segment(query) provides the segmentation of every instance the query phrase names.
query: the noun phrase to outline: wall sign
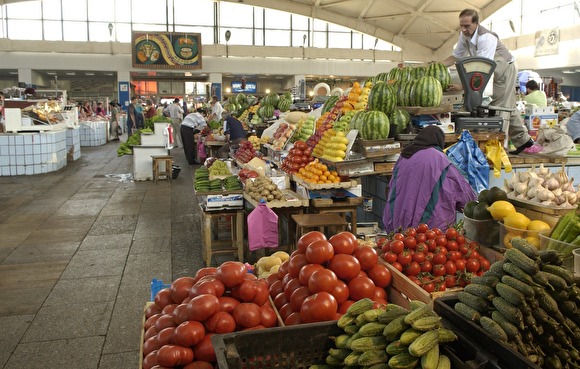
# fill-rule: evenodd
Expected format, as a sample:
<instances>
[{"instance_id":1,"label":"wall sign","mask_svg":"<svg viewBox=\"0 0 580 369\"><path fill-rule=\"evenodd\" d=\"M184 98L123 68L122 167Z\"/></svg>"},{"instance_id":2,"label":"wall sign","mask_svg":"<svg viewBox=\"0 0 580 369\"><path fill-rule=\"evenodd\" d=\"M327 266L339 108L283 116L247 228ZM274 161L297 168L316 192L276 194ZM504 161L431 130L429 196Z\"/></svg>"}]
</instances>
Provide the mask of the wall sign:
<instances>
[{"instance_id":1,"label":"wall sign","mask_svg":"<svg viewBox=\"0 0 580 369\"><path fill-rule=\"evenodd\" d=\"M232 92L238 93L242 92L251 93L256 93L257 91L257 86L256 82L246 82L245 88L243 90L241 81L233 81L231 84Z\"/></svg>"},{"instance_id":2,"label":"wall sign","mask_svg":"<svg viewBox=\"0 0 580 369\"><path fill-rule=\"evenodd\" d=\"M156 33L140 32L132 32L132 63L133 67L150 69L202 69L201 34L197 33L180 33L160 32Z\"/></svg>"},{"instance_id":3,"label":"wall sign","mask_svg":"<svg viewBox=\"0 0 580 369\"><path fill-rule=\"evenodd\" d=\"M549 55L555 55L559 53L559 28L549 29L545 30L537 31L535 35L535 50L534 55L535 57Z\"/></svg>"}]
</instances>

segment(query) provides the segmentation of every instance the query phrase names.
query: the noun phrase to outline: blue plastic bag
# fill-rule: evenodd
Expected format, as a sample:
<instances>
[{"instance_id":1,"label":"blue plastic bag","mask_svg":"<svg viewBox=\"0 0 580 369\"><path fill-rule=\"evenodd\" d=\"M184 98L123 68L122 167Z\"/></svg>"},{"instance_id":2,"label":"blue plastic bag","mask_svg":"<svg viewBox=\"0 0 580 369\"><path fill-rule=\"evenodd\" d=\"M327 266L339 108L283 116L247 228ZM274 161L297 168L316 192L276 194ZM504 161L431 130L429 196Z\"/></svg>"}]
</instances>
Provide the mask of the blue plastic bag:
<instances>
[{"instance_id":1,"label":"blue plastic bag","mask_svg":"<svg viewBox=\"0 0 580 369\"><path fill-rule=\"evenodd\" d=\"M247 216L248 236L248 245L251 252L262 248L277 248L279 240L278 231L278 217L276 213L266 205L265 201L262 200L258 206Z\"/></svg>"},{"instance_id":2,"label":"blue plastic bag","mask_svg":"<svg viewBox=\"0 0 580 369\"><path fill-rule=\"evenodd\" d=\"M474 191L478 193L482 190L488 188L489 180L489 167L488 160L471 135L466 129L462 133L458 142L446 150L446 153L450 160L465 173L470 184Z\"/></svg>"}]
</instances>

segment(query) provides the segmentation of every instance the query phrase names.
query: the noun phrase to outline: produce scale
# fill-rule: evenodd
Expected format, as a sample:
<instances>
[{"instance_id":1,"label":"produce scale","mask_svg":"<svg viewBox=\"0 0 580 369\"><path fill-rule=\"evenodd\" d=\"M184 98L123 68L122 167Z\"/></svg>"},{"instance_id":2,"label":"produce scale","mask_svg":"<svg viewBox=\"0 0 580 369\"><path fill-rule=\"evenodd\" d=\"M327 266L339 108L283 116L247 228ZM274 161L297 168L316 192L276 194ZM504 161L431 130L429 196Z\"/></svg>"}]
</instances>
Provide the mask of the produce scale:
<instances>
[{"instance_id":1,"label":"produce scale","mask_svg":"<svg viewBox=\"0 0 580 369\"><path fill-rule=\"evenodd\" d=\"M456 68L462 84L464 92L464 104L465 112L456 112L456 131L459 132L464 129L475 131L476 130L484 130L488 131L497 130L501 131L503 126L503 120L501 117L485 116L485 112L486 108L482 106L483 97L483 93L496 67L496 63L492 60L480 57L469 57L456 62Z\"/></svg>"}]
</instances>

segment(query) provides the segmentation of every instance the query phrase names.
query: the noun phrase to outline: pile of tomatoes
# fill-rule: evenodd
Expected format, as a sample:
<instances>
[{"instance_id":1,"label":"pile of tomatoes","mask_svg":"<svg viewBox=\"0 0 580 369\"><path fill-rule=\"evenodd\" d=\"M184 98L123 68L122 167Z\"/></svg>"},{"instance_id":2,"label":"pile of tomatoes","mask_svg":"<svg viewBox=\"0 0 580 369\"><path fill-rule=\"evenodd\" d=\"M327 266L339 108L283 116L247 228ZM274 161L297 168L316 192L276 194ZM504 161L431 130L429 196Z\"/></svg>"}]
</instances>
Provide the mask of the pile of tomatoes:
<instances>
[{"instance_id":1,"label":"pile of tomatoes","mask_svg":"<svg viewBox=\"0 0 580 369\"><path fill-rule=\"evenodd\" d=\"M356 237L350 232L340 232L327 239L322 232L312 231L303 235L297 242L297 250L293 252L288 260L282 263L278 271L267 278L269 285L269 292L280 315L286 325L326 321L338 319L354 302L364 298L371 298L379 306L388 304L385 288L391 283L391 273L385 265L378 263L379 255L374 248L358 244Z\"/></svg>"},{"instance_id":2,"label":"pile of tomatoes","mask_svg":"<svg viewBox=\"0 0 580 369\"><path fill-rule=\"evenodd\" d=\"M296 141L283 161L280 168L287 173L297 173L300 168L304 168L307 164L313 161L312 150L304 141Z\"/></svg>"},{"instance_id":3,"label":"pile of tomatoes","mask_svg":"<svg viewBox=\"0 0 580 369\"><path fill-rule=\"evenodd\" d=\"M442 291L456 286L463 287L468 284L472 276L479 276L489 269L491 262L479 253L479 244L474 241L468 242L465 238L457 229L450 227L444 232L437 228L431 228L426 224L421 224L414 228L409 228L388 238L381 238L376 242L382 258L404 274L428 292Z\"/></svg>"},{"instance_id":4,"label":"pile of tomatoes","mask_svg":"<svg viewBox=\"0 0 580 369\"><path fill-rule=\"evenodd\" d=\"M194 277L182 277L175 280L169 287L158 292L154 299L154 303L146 311L146 315L143 349L143 369L158 367L181 367L185 369L213 369L216 359L211 340L211 335L242 330L272 327L277 325L276 313L269 300L269 287L266 281L248 273L244 263L228 261L216 268L210 267L200 269Z\"/></svg>"}]
</instances>

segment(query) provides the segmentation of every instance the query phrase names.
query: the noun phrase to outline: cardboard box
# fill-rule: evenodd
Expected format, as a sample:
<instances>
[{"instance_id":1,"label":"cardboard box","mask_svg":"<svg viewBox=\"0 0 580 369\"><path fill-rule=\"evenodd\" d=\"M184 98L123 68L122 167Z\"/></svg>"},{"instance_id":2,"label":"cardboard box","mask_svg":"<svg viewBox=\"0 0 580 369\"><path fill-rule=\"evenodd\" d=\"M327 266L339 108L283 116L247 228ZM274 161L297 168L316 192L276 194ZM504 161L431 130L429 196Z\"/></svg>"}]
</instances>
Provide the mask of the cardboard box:
<instances>
[{"instance_id":1,"label":"cardboard box","mask_svg":"<svg viewBox=\"0 0 580 369\"><path fill-rule=\"evenodd\" d=\"M455 133L455 123L451 121L451 113L440 113L438 114L426 114L416 115L412 116L412 122L415 126L420 127L424 127L428 125L436 125L443 130L444 133Z\"/></svg>"},{"instance_id":2,"label":"cardboard box","mask_svg":"<svg viewBox=\"0 0 580 369\"><path fill-rule=\"evenodd\" d=\"M538 115L526 115L525 118L526 125L529 130L537 130L541 128L546 128L555 126L558 122L558 114L540 114Z\"/></svg>"},{"instance_id":3,"label":"cardboard box","mask_svg":"<svg viewBox=\"0 0 580 369\"><path fill-rule=\"evenodd\" d=\"M243 207L243 194L232 194L230 195L207 195L206 204L208 208L234 207Z\"/></svg>"}]
</instances>

